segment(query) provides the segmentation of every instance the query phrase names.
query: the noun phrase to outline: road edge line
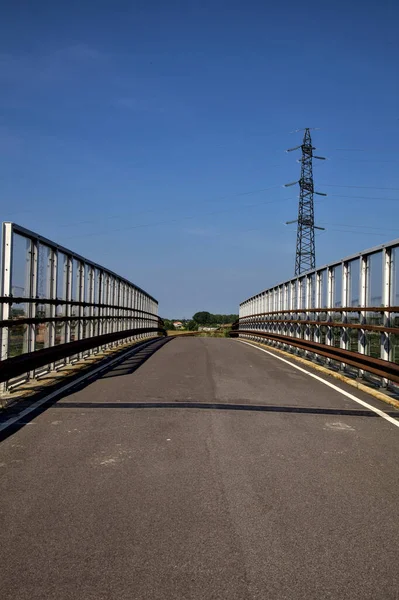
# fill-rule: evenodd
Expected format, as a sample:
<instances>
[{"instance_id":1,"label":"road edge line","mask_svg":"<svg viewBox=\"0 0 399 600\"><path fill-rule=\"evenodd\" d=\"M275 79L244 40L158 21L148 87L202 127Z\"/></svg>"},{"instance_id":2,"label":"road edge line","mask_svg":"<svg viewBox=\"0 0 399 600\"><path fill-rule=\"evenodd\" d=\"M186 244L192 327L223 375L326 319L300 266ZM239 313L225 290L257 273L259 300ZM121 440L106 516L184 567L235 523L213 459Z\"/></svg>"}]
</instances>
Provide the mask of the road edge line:
<instances>
[{"instance_id":1,"label":"road edge line","mask_svg":"<svg viewBox=\"0 0 399 600\"><path fill-rule=\"evenodd\" d=\"M373 406L340 388L332 383L313 373L303 368L280 356L278 356L272 352L247 341L237 340L241 343L250 346L271 356L279 360L304 373L336 391L370 410L397 427L399 427L399 420L395 419L381 410Z\"/></svg>"},{"instance_id":2,"label":"road edge line","mask_svg":"<svg viewBox=\"0 0 399 600\"><path fill-rule=\"evenodd\" d=\"M329 369L321 365L316 364L304 358L292 354L286 351L256 342L246 342L252 345L267 348L269 351L279 353L294 360L334 378L339 380L384 402L391 405L399 410L399 401L394 399L379 391L369 387L362 383L354 380L342 374ZM241 342L245 340L237 340Z\"/></svg>"}]
</instances>

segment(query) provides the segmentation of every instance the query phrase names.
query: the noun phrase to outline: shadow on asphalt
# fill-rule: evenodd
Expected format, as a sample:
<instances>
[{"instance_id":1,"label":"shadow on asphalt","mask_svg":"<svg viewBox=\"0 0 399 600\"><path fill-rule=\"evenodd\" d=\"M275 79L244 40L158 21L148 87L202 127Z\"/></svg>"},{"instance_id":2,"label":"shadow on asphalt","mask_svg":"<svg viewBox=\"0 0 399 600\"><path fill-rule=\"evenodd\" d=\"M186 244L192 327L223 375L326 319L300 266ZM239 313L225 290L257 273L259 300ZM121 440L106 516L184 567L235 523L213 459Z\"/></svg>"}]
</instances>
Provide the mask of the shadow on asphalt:
<instances>
[{"instance_id":1,"label":"shadow on asphalt","mask_svg":"<svg viewBox=\"0 0 399 600\"><path fill-rule=\"evenodd\" d=\"M133 373L147 361L152 355L166 344L171 341L172 337L168 338L164 338L157 340L150 345L138 350L138 352L133 355L105 373L98 376L97 379L105 379L127 375L129 375Z\"/></svg>"},{"instance_id":2,"label":"shadow on asphalt","mask_svg":"<svg viewBox=\"0 0 399 600\"><path fill-rule=\"evenodd\" d=\"M21 419L0 432L0 442L16 432L23 426L28 424L35 418L49 408L53 406L62 399L82 390L97 380L114 377L132 374L160 349L174 338L170 337L163 337L146 343L144 347L140 345L133 354L124 360L122 355L120 358L120 362L115 366L104 364L104 368L100 372L90 375L88 372L87 377L84 381L77 383L65 391L60 390L58 394L53 398L45 402L25 416L21 416ZM29 406L43 399L58 389L44 386L38 389L38 393L26 400L12 406L12 408L3 410L0 417L0 425L9 419L15 417L24 410L29 409ZM78 372L77 377L81 376ZM133 351L129 349L129 353Z\"/></svg>"},{"instance_id":3,"label":"shadow on asphalt","mask_svg":"<svg viewBox=\"0 0 399 600\"><path fill-rule=\"evenodd\" d=\"M266 412L291 413L300 414L314 414L371 417L376 417L380 416L372 411L361 409L340 409L317 407L309 407L287 406L220 403L190 402L181 401L171 402L70 402L58 403L55 408L63 409L74 408L117 409L152 409L156 408L167 409L203 409L243 411ZM399 411L386 412L387 415L399 418Z\"/></svg>"}]
</instances>

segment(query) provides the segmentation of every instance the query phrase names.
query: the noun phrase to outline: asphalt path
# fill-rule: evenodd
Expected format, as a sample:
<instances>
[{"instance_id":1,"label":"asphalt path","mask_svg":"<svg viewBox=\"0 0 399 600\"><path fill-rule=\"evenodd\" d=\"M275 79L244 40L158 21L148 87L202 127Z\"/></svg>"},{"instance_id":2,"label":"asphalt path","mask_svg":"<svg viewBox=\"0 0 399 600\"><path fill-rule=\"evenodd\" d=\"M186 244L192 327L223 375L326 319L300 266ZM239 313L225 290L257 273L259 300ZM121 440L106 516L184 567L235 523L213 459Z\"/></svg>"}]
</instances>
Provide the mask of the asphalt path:
<instances>
[{"instance_id":1,"label":"asphalt path","mask_svg":"<svg viewBox=\"0 0 399 600\"><path fill-rule=\"evenodd\" d=\"M330 387L270 355L235 340L204 338L178 338L150 345L106 373L29 416L5 432L0 447L0 592L2 600L161 600L170 599L193 600L317 600L324 599L399 600L399 428ZM326 377L341 389L397 418L399 413L362 392Z\"/></svg>"}]
</instances>

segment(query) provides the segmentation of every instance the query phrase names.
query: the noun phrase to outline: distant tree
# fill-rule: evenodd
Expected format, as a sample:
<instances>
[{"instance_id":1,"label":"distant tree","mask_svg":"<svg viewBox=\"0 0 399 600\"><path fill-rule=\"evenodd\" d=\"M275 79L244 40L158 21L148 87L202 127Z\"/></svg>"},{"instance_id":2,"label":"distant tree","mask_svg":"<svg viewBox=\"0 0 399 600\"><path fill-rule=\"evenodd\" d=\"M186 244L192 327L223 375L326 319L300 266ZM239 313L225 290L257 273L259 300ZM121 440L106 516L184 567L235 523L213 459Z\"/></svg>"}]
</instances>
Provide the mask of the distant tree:
<instances>
[{"instance_id":1,"label":"distant tree","mask_svg":"<svg viewBox=\"0 0 399 600\"><path fill-rule=\"evenodd\" d=\"M164 326L166 330L175 330L175 325L174 327L173 321L172 321L168 319L163 319L164 323Z\"/></svg>"},{"instance_id":2,"label":"distant tree","mask_svg":"<svg viewBox=\"0 0 399 600\"><path fill-rule=\"evenodd\" d=\"M193 319L197 324L202 325L208 325L212 324L212 316L209 312L205 311L201 311L203 312L197 312L197 313L193 315Z\"/></svg>"},{"instance_id":3,"label":"distant tree","mask_svg":"<svg viewBox=\"0 0 399 600\"><path fill-rule=\"evenodd\" d=\"M212 314L203 310L202 312L198 312L193 316L193 320L199 325L208 326L214 326L234 323L238 319L238 315L236 314L225 315L221 314Z\"/></svg>"},{"instance_id":4,"label":"distant tree","mask_svg":"<svg viewBox=\"0 0 399 600\"><path fill-rule=\"evenodd\" d=\"M188 330L191 331L197 331L198 329L198 323L196 321L192 320L190 320L187 325Z\"/></svg>"}]
</instances>

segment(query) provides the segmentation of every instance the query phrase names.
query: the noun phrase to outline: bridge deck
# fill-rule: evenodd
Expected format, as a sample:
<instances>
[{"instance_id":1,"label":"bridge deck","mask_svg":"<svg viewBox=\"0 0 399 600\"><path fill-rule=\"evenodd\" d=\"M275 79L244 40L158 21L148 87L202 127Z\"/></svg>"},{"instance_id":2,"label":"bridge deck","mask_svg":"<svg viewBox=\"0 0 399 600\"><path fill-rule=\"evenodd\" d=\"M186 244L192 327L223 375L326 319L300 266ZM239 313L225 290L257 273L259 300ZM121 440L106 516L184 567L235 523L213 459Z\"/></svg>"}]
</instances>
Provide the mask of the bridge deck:
<instances>
[{"instance_id":1,"label":"bridge deck","mask_svg":"<svg viewBox=\"0 0 399 600\"><path fill-rule=\"evenodd\" d=\"M69 599L106 600L224 599L228 600L305 599L398 600L399 521L397 514L399 491L399 428L332 389L283 362L250 346L229 339L181 338L147 348L81 390L65 396L7 437L0 446L1 506L0 557L3 600ZM372 405L392 414L388 407L342 384L336 384Z\"/></svg>"}]
</instances>

